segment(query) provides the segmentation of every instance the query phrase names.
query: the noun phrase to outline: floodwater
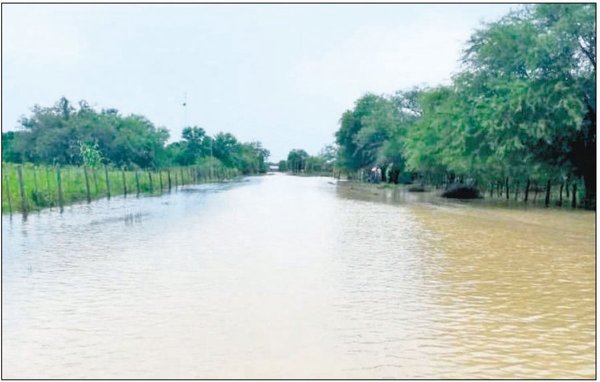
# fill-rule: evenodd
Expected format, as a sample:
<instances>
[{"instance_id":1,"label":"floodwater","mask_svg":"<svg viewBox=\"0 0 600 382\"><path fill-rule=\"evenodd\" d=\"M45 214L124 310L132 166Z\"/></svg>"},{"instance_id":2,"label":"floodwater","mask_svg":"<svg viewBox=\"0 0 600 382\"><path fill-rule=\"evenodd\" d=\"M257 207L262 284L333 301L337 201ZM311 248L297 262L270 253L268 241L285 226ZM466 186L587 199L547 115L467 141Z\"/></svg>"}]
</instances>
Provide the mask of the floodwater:
<instances>
[{"instance_id":1,"label":"floodwater","mask_svg":"<svg viewBox=\"0 0 600 382\"><path fill-rule=\"evenodd\" d=\"M434 197L387 190L362 191L329 178L310 178L275 175L249 178L234 183L191 186L159 197L122 197L67 207L63 214L51 209L27 216L3 216L2 239L2 378L550 378L595 378L595 215L589 212L549 209L500 208L479 202L448 202Z\"/></svg>"}]
</instances>

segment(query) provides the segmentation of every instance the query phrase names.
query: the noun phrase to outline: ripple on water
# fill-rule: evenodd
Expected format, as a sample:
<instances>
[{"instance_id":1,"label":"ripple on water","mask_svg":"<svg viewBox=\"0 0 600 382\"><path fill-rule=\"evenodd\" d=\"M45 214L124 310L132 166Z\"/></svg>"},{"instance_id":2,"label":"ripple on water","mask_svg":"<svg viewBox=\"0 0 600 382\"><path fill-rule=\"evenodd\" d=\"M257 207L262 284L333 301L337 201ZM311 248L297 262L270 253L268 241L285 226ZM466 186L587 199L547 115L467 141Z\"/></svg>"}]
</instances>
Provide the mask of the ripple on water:
<instances>
[{"instance_id":1,"label":"ripple on water","mask_svg":"<svg viewBox=\"0 0 600 382\"><path fill-rule=\"evenodd\" d=\"M272 176L237 183L188 187L160 197L115 199L68 207L63 214L48 210L24 220L3 217L3 377L10 378L593 378L595 365L595 250L593 213L492 208L480 203L449 203L391 189L368 194L330 184L332 179Z\"/></svg>"}]
</instances>

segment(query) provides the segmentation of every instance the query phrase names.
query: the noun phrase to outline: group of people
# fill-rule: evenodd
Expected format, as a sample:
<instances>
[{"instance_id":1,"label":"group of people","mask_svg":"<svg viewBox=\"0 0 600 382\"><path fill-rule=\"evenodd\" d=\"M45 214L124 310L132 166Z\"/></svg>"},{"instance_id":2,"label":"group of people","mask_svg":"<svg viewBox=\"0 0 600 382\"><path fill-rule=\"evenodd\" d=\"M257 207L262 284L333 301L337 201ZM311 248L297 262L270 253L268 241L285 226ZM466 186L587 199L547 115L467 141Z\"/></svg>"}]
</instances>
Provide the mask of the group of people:
<instances>
[{"instance_id":1,"label":"group of people","mask_svg":"<svg viewBox=\"0 0 600 382\"><path fill-rule=\"evenodd\" d=\"M382 170L380 167L376 166L370 169L367 180L370 183L380 183L382 180Z\"/></svg>"}]
</instances>

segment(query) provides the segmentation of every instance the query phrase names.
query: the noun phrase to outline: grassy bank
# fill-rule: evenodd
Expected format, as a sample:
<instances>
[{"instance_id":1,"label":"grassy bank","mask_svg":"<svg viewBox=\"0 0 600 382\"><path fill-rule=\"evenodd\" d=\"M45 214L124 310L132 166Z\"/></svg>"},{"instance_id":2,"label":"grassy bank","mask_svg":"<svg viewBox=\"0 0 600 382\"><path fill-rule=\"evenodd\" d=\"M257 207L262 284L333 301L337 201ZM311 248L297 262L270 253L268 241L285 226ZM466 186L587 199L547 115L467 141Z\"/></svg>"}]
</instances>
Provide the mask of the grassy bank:
<instances>
[{"instance_id":1,"label":"grassy bank","mask_svg":"<svg viewBox=\"0 0 600 382\"><path fill-rule=\"evenodd\" d=\"M2 213L27 212L50 207L59 207L82 201L89 201L100 198L126 194L132 195L147 194L160 194L179 186L227 179L238 175L237 170L220 167L215 167L212 172L209 166L195 166L167 168L158 170L147 170L127 171L120 169L102 166L97 168L40 166L29 164L2 163Z\"/></svg>"}]
</instances>

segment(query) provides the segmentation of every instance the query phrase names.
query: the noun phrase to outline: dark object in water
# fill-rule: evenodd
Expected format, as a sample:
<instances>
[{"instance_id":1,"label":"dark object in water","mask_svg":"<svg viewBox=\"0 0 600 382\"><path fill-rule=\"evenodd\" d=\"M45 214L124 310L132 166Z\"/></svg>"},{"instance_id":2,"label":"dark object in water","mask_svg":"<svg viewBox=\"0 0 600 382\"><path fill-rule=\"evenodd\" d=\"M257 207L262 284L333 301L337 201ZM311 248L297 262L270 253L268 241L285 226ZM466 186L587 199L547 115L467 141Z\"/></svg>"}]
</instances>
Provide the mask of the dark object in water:
<instances>
[{"instance_id":1,"label":"dark object in water","mask_svg":"<svg viewBox=\"0 0 600 382\"><path fill-rule=\"evenodd\" d=\"M473 199L480 198L479 190L473 186L459 183L455 183L448 186L441 196L446 198L469 199Z\"/></svg>"},{"instance_id":2,"label":"dark object in water","mask_svg":"<svg viewBox=\"0 0 600 382\"><path fill-rule=\"evenodd\" d=\"M413 185L408 188L408 192L425 192L426 190L424 186L420 185Z\"/></svg>"}]
</instances>

